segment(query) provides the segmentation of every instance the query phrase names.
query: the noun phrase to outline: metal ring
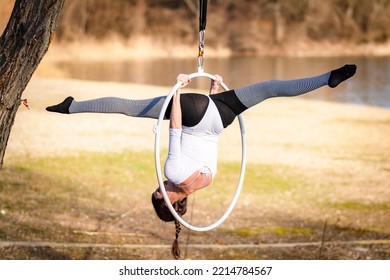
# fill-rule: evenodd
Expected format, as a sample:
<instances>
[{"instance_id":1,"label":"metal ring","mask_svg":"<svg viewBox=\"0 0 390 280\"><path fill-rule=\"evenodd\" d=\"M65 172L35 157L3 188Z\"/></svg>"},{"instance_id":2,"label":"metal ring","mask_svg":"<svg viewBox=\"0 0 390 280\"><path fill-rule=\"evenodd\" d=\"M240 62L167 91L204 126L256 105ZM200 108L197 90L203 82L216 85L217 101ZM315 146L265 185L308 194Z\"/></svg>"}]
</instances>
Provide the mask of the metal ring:
<instances>
[{"instance_id":1,"label":"metal ring","mask_svg":"<svg viewBox=\"0 0 390 280\"><path fill-rule=\"evenodd\" d=\"M238 117L241 134L242 153L240 173L239 179L236 188L236 190L228 208L222 216L217 221L210 225L201 227L194 226L185 221L174 209L170 201L164 185L161 171L160 158L160 137L161 127L168 105L174 94L181 86L182 82L180 81L175 84L166 98L161 110L157 123L154 127L155 139L155 165L158 182L165 201L171 213L182 225L191 230L200 232L212 230L222 224L230 214L235 206L241 191L245 174L246 160L246 141L244 123L240 114ZM206 77L212 80L216 80L216 76L208 73L196 72L189 75L190 78L201 77ZM224 83L220 84L227 92L229 89Z\"/></svg>"}]
</instances>

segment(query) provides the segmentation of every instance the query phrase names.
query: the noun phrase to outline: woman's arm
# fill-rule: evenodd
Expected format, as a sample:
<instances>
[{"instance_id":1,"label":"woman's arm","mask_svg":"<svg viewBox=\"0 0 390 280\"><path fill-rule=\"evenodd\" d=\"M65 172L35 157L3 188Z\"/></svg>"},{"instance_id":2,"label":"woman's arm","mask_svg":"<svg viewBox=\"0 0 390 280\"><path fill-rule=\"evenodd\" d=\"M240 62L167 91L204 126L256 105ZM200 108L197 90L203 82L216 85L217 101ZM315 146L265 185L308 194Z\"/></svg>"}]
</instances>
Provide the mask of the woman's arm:
<instances>
[{"instance_id":1,"label":"woman's arm","mask_svg":"<svg viewBox=\"0 0 390 280\"><path fill-rule=\"evenodd\" d=\"M170 116L169 141L168 157L165 163L164 171L166 177L172 181L177 181L176 177L179 175L181 166L181 142L182 120L182 115L180 101L180 94L178 89L174 95L172 101L172 106ZM181 88L185 87L190 81L188 75L180 74L177 78L177 82L182 82Z\"/></svg>"},{"instance_id":2,"label":"woman's arm","mask_svg":"<svg viewBox=\"0 0 390 280\"><path fill-rule=\"evenodd\" d=\"M218 93L219 87L220 85L223 81L222 77L217 74L214 76L216 76L216 80L212 80L210 86L210 95L217 93Z\"/></svg>"},{"instance_id":3,"label":"woman's arm","mask_svg":"<svg viewBox=\"0 0 390 280\"><path fill-rule=\"evenodd\" d=\"M182 115L180 103L180 94L179 90L177 90L173 97L172 104L172 106L170 118L170 128L181 128L182 126ZM184 74L179 74L177 78L177 82L181 81L183 85L179 88L181 89L188 85L191 81L188 75Z\"/></svg>"}]
</instances>

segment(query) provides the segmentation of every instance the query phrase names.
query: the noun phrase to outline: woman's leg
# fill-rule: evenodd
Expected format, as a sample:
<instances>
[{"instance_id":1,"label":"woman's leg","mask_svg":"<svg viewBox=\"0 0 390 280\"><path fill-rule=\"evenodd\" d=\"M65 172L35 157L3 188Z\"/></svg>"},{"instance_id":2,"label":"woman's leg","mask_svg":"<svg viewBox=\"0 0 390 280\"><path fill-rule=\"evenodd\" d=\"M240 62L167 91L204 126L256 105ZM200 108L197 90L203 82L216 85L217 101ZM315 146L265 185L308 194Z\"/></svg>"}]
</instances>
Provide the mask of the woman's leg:
<instances>
[{"instance_id":1,"label":"woman's leg","mask_svg":"<svg viewBox=\"0 0 390 280\"><path fill-rule=\"evenodd\" d=\"M107 97L84 101L77 101L72 98L74 97L69 97L59 104L45 108L47 111L67 114L82 113L115 113L124 114L128 116L136 117L151 118L156 119L158 118L166 98L165 96L164 96L142 100L135 100L113 97ZM200 122L207 108L209 100L205 95L189 93L187 94L181 94L180 99L182 110L182 121L183 125L191 127ZM165 113L165 119L169 119L172 103L172 99Z\"/></svg>"},{"instance_id":2,"label":"woman's leg","mask_svg":"<svg viewBox=\"0 0 390 280\"><path fill-rule=\"evenodd\" d=\"M76 113L85 113L89 112L100 113L115 113L124 114L128 116L137 117L158 118L165 99L165 97L159 97L142 100L135 100L113 97L107 97L84 101L76 101L71 97L67 97L62 103L45 108L49 111L53 112L73 114Z\"/></svg>"},{"instance_id":3,"label":"woman's leg","mask_svg":"<svg viewBox=\"0 0 390 280\"><path fill-rule=\"evenodd\" d=\"M327 85L333 88L354 75L356 71L356 65L346 65L342 67L321 75L309 78L282 81L278 80L275 80L259 83L245 87L239 88L234 90L237 97L244 106L248 108L258 104L266 99L273 97L297 96L312 91L321 87ZM241 113L240 111L235 113Z\"/></svg>"},{"instance_id":4,"label":"woman's leg","mask_svg":"<svg viewBox=\"0 0 390 280\"><path fill-rule=\"evenodd\" d=\"M343 81L353 76L356 71L356 65L347 65L340 68L316 77L284 81L276 80L268 81L216 94L211 95L210 97L216 105L220 114L223 124L225 128L233 122L236 116L240 114L247 109L258 104L268 98L272 97L291 96L295 96L312 91L320 87L327 85L331 87L335 87Z\"/></svg>"}]
</instances>

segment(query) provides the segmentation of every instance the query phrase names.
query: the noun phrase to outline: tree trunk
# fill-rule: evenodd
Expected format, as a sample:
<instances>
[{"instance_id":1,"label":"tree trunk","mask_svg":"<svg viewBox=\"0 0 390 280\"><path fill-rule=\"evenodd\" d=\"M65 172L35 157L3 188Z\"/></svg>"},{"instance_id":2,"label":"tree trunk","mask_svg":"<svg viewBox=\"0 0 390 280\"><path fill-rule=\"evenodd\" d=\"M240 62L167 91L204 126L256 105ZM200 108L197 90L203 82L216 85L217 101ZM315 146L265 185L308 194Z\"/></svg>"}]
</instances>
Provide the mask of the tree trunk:
<instances>
[{"instance_id":1,"label":"tree trunk","mask_svg":"<svg viewBox=\"0 0 390 280\"><path fill-rule=\"evenodd\" d=\"M16 0L12 14L7 26L3 34L0 38L0 168L3 164L3 161L9 137L21 99L22 94L41 60L47 51L53 36L61 10L65 0Z\"/></svg>"}]
</instances>

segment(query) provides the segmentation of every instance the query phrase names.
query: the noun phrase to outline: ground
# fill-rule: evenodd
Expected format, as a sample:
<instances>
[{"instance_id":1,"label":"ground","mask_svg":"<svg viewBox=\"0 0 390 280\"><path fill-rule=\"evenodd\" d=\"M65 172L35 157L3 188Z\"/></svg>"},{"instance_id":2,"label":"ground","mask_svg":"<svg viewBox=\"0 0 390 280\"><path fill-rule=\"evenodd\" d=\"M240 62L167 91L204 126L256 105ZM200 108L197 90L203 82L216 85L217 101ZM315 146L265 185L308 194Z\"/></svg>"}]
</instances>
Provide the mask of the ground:
<instances>
[{"instance_id":1,"label":"ground","mask_svg":"<svg viewBox=\"0 0 390 280\"><path fill-rule=\"evenodd\" d=\"M390 146L390 110L381 108L305 100L298 98L282 98L266 101L243 115L246 129L248 164L242 193L234 211L221 226L211 232L197 233L183 229L180 237L183 258L192 259L390 259ZM125 116L92 114L64 115L45 112L44 107L54 104L71 95L80 100L111 95L133 98L158 96L169 92L168 88L133 84L105 83L35 77L30 83L23 97L28 98L30 109L20 107L8 146L4 167L0 172L0 259L171 259L170 248L174 235L174 225L161 223L155 216L150 201L150 194L156 187L153 153L154 141L153 127L155 120L129 118ZM232 195L239 170L241 148L239 127L236 122L223 136L220 142L220 164L216 182L211 187L196 194L191 202L187 218L198 224L211 222L218 218L227 206ZM162 135L162 151L167 144L167 135Z\"/></svg>"}]
</instances>

